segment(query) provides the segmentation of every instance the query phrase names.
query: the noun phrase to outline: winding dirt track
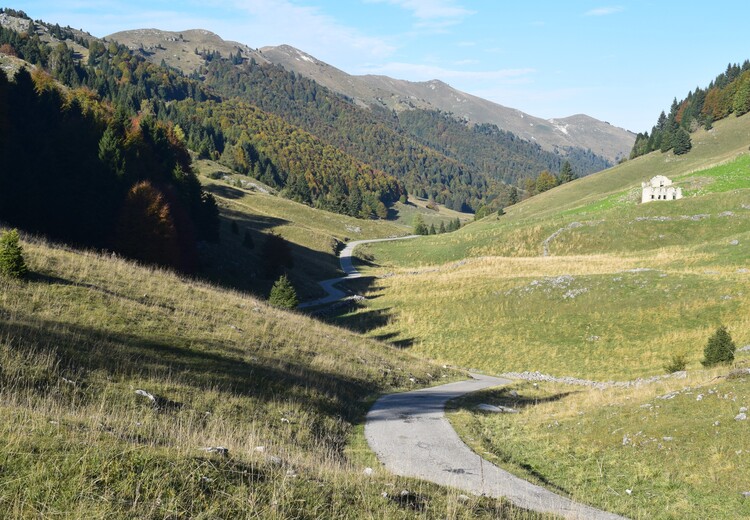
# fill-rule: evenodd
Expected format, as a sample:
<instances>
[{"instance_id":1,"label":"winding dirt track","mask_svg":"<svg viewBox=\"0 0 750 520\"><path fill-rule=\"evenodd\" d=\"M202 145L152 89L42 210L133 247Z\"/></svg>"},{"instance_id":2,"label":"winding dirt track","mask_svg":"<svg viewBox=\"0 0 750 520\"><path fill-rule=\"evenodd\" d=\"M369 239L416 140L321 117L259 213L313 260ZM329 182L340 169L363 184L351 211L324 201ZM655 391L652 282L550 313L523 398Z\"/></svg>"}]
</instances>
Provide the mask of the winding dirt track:
<instances>
[{"instance_id":1,"label":"winding dirt track","mask_svg":"<svg viewBox=\"0 0 750 520\"><path fill-rule=\"evenodd\" d=\"M466 491L473 494L504 498L521 507L570 519L623 520L623 517L578 503L514 476L480 457L462 442L444 415L444 406L447 401L481 389L507 384L510 380L476 374L472 374L473 379L414 391L387 395L376 401L366 418L365 435L370 446L388 470L399 475L419 478Z\"/></svg>"},{"instance_id":2,"label":"winding dirt track","mask_svg":"<svg viewBox=\"0 0 750 520\"><path fill-rule=\"evenodd\" d=\"M373 406L366 416L365 435L370 446L388 470L399 475L419 478L479 495L502 497L521 507L570 519L613 520L628 520L623 517L578 503L514 476L474 453L459 437L446 418L443 410L447 401L485 388L507 384L511 380L482 375L472 374L473 379L414 391L383 396ZM300 304L298 309L332 303L346 298L347 294L334 286L340 282L362 276L353 265L352 254L357 246L368 243L416 238L416 234L402 237L349 242L340 255L340 264L345 276L319 282L327 296Z\"/></svg>"},{"instance_id":3,"label":"winding dirt track","mask_svg":"<svg viewBox=\"0 0 750 520\"><path fill-rule=\"evenodd\" d=\"M411 235L401 237L393 238L362 240L349 242L339 255L341 269L345 274L345 276L335 278L321 281L319 284L328 295L315 300L301 303L298 307L299 309L333 303L346 298L347 294L334 286L343 281L361 277L361 275L356 269L353 264L352 257L354 249L359 246L364 244L388 241L409 239L416 238L418 235Z\"/></svg>"}]
</instances>

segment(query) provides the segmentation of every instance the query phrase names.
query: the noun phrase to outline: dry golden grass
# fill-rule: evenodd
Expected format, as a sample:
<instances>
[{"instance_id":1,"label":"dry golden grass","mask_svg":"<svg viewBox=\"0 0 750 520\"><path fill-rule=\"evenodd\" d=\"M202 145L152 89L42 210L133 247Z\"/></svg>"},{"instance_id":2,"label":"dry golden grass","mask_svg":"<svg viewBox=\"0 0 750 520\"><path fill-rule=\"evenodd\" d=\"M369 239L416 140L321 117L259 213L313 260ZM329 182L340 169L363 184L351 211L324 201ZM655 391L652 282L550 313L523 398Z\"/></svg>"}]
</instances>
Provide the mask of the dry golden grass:
<instances>
[{"instance_id":1,"label":"dry golden grass","mask_svg":"<svg viewBox=\"0 0 750 520\"><path fill-rule=\"evenodd\" d=\"M750 484L745 453L750 442L750 435L744 422L733 420L739 409L750 401L750 376L745 368L743 377L727 378L728 368L689 372L685 378L672 378L631 388L611 388L600 390L561 384L520 382L500 390L486 391L456 403L449 418L473 448L512 472L567 492L576 498L632 518L665 519L744 518L750 515L750 506L742 494ZM474 408L478 402L517 407L521 412L516 415L497 415L478 413Z\"/></svg>"},{"instance_id":2,"label":"dry golden grass","mask_svg":"<svg viewBox=\"0 0 750 520\"><path fill-rule=\"evenodd\" d=\"M415 510L380 495L408 489L423 496L423 516L434 518L494 517L504 511L514 518L534 517L499 502L475 497L462 503L455 492L376 471L370 478L361 472L373 458L355 454L348 446L363 443L358 427L371 401L379 393L422 384L433 384L461 376L415 358L409 354L316 321L304 315L277 310L248 295L190 281L164 270L140 267L128 261L52 246L40 240L23 240L24 251L32 276L26 282L0 280L0 506L3 518L410 518ZM148 399L134 393L139 388L157 396L161 405L156 410ZM211 445L228 448L228 457L205 452Z\"/></svg>"}]
</instances>

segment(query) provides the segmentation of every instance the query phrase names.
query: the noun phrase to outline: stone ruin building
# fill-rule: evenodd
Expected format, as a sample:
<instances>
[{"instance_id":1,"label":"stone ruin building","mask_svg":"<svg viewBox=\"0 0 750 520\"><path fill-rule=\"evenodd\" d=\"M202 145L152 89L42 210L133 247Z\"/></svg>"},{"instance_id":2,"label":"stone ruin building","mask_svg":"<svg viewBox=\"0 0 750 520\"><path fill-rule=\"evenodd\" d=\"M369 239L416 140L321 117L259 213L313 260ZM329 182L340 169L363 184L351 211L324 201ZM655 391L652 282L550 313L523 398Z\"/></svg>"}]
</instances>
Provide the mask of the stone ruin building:
<instances>
[{"instance_id":1,"label":"stone ruin building","mask_svg":"<svg viewBox=\"0 0 750 520\"><path fill-rule=\"evenodd\" d=\"M657 175L647 182L642 182L642 203L644 203L659 200L676 200L682 198L682 188L672 186L672 181L664 175Z\"/></svg>"}]
</instances>

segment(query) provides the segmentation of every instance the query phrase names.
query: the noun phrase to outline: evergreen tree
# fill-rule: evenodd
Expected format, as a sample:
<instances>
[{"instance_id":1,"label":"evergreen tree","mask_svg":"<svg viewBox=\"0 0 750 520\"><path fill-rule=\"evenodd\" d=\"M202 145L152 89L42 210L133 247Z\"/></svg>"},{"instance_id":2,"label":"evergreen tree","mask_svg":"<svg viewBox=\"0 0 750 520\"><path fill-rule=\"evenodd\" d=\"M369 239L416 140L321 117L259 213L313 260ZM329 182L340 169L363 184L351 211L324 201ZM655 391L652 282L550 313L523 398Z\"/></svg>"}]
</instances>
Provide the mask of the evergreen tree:
<instances>
[{"instance_id":1,"label":"evergreen tree","mask_svg":"<svg viewBox=\"0 0 750 520\"><path fill-rule=\"evenodd\" d=\"M446 232L445 222L441 221L440 224L438 231L439 234L442 234Z\"/></svg>"},{"instance_id":2,"label":"evergreen tree","mask_svg":"<svg viewBox=\"0 0 750 520\"><path fill-rule=\"evenodd\" d=\"M417 213L413 220L413 231L415 235L427 235L429 231L424 222L424 220L421 214Z\"/></svg>"},{"instance_id":3,"label":"evergreen tree","mask_svg":"<svg viewBox=\"0 0 750 520\"><path fill-rule=\"evenodd\" d=\"M682 128L678 128L674 135L672 137L673 150L676 155L681 155L687 153L692 147L691 139L687 131Z\"/></svg>"},{"instance_id":4,"label":"evergreen tree","mask_svg":"<svg viewBox=\"0 0 750 520\"><path fill-rule=\"evenodd\" d=\"M509 193L509 205L513 205L517 203L519 198L518 195L518 190L516 186L512 186Z\"/></svg>"},{"instance_id":5,"label":"evergreen tree","mask_svg":"<svg viewBox=\"0 0 750 520\"><path fill-rule=\"evenodd\" d=\"M707 344L704 349L704 359L701 363L706 367L710 367L719 364L730 364L734 359L734 354L736 346L725 326L720 326L709 339Z\"/></svg>"},{"instance_id":6,"label":"evergreen tree","mask_svg":"<svg viewBox=\"0 0 750 520\"><path fill-rule=\"evenodd\" d=\"M19 243L19 234L17 229L4 232L0 238L0 274L10 278L20 279L25 277L28 273L28 269L24 261L22 248Z\"/></svg>"},{"instance_id":7,"label":"evergreen tree","mask_svg":"<svg viewBox=\"0 0 750 520\"><path fill-rule=\"evenodd\" d=\"M269 295L269 303L276 307L287 309L295 309L299 303L296 291L286 275L282 275L274 284Z\"/></svg>"},{"instance_id":8,"label":"evergreen tree","mask_svg":"<svg viewBox=\"0 0 750 520\"><path fill-rule=\"evenodd\" d=\"M569 161L566 160L563 164L560 171L558 178L558 184L563 184L571 181L577 178L573 171Z\"/></svg>"},{"instance_id":9,"label":"evergreen tree","mask_svg":"<svg viewBox=\"0 0 750 520\"><path fill-rule=\"evenodd\" d=\"M432 223L429 228L429 235L435 235L436 233L436 229L434 225L434 223Z\"/></svg>"},{"instance_id":10,"label":"evergreen tree","mask_svg":"<svg viewBox=\"0 0 750 520\"><path fill-rule=\"evenodd\" d=\"M106 129L102 137L99 142L99 148L98 155L99 159L109 171L120 177L123 175L124 171L123 156L122 158L123 139L119 136L115 125L111 124Z\"/></svg>"}]
</instances>

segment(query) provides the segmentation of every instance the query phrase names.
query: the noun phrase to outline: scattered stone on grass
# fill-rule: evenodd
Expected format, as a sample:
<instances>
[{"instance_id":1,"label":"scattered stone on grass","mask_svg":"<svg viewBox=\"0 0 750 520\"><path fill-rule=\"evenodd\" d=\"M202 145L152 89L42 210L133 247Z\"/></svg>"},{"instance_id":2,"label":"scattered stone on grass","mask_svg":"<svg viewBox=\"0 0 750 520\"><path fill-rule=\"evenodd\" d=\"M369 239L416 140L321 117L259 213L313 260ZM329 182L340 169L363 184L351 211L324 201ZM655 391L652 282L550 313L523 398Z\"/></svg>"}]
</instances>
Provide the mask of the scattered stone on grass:
<instances>
[{"instance_id":1,"label":"scattered stone on grass","mask_svg":"<svg viewBox=\"0 0 750 520\"><path fill-rule=\"evenodd\" d=\"M500 405L497 406L489 404L483 403L476 406L476 409L479 410L492 413L519 413L518 410L508 407Z\"/></svg>"},{"instance_id":2,"label":"scattered stone on grass","mask_svg":"<svg viewBox=\"0 0 750 520\"><path fill-rule=\"evenodd\" d=\"M229 455L229 449L225 447L221 446L217 446L213 447L208 447L204 449L209 453L216 453L224 457L228 457Z\"/></svg>"}]
</instances>

